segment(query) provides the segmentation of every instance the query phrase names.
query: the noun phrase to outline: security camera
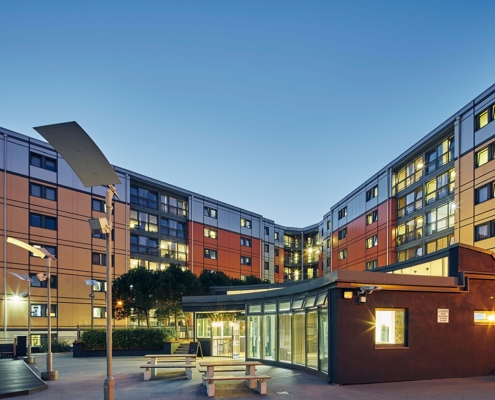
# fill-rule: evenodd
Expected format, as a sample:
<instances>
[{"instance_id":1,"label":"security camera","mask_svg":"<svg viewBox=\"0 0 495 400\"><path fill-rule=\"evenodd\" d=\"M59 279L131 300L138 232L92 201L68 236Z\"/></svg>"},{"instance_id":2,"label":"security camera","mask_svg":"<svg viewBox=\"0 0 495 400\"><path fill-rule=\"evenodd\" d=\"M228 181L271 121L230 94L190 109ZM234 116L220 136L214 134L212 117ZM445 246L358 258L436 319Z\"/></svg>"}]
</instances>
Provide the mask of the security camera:
<instances>
[{"instance_id":1,"label":"security camera","mask_svg":"<svg viewBox=\"0 0 495 400\"><path fill-rule=\"evenodd\" d=\"M373 293L373 291L378 291L382 289L382 287L380 286L373 286L369 285L371 286L361 286L359 290L358 295L364 295Z\"/></svg>"}]
</instances>

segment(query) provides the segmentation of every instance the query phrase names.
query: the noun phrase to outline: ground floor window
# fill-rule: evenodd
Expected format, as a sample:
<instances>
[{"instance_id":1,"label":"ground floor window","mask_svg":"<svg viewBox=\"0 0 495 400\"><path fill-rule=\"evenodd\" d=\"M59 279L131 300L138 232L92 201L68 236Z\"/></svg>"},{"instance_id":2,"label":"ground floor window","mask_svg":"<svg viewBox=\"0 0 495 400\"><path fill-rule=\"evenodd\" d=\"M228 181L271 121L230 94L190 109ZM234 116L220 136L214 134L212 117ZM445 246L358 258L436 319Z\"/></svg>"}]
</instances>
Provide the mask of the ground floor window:
<instances>
[{"instance_id":1,"label":"ground floor window","mask_svg":"<svg viewBox=\"0 0 495 400\"><path fill-rule=\"evenodd\" d=\"M247 356L251 358L255 358L260 359L261 354L260 350L261 340L261 316L248 316L248 327L249 331L248 342L248 349Z\"/></svg>"},{"instance_id":2,"label":"ground floor window","mask_svg":"<svg viewBox=\"0 0 495 400\"><path fill-rule=\"evenodd\" d=\"M291 363L292 361L291 342L292 338L291 333L291 314L283 314L278 316L279 320L279 361Z\"/></svg>"},{"instance_id":3,"label":"ground floor window","mask_svg":"<svg viewBox=\"0 0 495 400\"><path fill-rule=\"evenodd\" d=\"M307 312L306 321L306 348L307 362L307 366L311 368L318 369L318 317L317 310L314 310Z\"/></svg>"},{"instance_id":4,"label":"ground floor window","mask_svg":"<svg viewBox=\"0 0 495 400\"><path fill-rule=\"evenodd\" d=\"M264 338L265 336L264 351L263 358L269 360L276 360L276 315L264 315Z\"/></svg>"},{"instance_id":5,"label":"ground floor window","mask_svg":"<svg viewBox=\"0 0 495 400\"><path fill-rule=\"evenodd\" d=\"M303 365L305 365L306 357L305 334L305 313L298 313L293 315L293 363Z\"/></svg>"},{"instance_id":6,"label":"ground floor window","mask_svg":"<svg viewBox=\"0 0 495 400\"><path fill-rule=\"evenodd\" d=\"M319 309L319 351L320 367L321 371L328 373L328 358L329 354L328 349L328 311L325 307L324 309Z\"/></svg>"},{"instance_id":7,"label":"ground floor window","mask_svg":"<svg viewBox=\"0 0 495 400\"><path fill-rule=\"evenodd\" d=\"M375 338L375 344L378 346L406 346L405 335L405 325L406 311L403 309L376 309Z\"/></svg>"}]
</instances>

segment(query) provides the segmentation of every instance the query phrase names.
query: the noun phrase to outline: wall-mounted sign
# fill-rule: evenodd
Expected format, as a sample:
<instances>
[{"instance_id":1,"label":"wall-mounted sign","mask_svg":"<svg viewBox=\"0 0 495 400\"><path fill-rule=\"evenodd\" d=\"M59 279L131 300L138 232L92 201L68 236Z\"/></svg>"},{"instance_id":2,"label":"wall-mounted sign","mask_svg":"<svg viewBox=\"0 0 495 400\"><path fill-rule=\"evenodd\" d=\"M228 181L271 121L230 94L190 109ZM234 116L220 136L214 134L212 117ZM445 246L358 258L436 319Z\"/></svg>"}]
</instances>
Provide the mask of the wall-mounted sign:
<instances>
[{"instance_id":1,"label":"wall-mounted sign","mask_svg":"<svg viewBox=\"0 0 495 400\"><path fill-rule=\"evenodd\" d=\"M437 312L437 322L440 323L449 323L449 309L438 309Z\"/></svg>"}]
</instances>

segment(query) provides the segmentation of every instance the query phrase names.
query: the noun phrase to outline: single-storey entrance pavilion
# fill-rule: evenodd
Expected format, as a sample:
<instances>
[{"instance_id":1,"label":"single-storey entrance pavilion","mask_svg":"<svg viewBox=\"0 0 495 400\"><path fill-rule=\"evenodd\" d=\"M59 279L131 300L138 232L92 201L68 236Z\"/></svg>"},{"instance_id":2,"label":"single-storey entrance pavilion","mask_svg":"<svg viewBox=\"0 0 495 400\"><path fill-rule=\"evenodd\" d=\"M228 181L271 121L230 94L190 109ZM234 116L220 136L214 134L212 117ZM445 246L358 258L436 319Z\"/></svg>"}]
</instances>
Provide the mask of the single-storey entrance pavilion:
<instances>
[{"instance_id":1,"label":"single-storey entrance pavilion","mask_svg":"<svg viewBox=\"0 0 495 400\"><path fill-rule=\"evenodd\" d=\"M225 289L225 294L182 298L184 311L195 313L195 339L201 341L205 354L218 355L230 341L232 356L245 352L246 359L259 360L266 364L312 371L335 384L352 384L493 375L495 367L495 253L458 243L442 251L413 262L404 262L379 269L375 272L339 270L315 280L289 286L280 286L249 292L240 292L238 287Z\"/></svg>"}]
</instances>

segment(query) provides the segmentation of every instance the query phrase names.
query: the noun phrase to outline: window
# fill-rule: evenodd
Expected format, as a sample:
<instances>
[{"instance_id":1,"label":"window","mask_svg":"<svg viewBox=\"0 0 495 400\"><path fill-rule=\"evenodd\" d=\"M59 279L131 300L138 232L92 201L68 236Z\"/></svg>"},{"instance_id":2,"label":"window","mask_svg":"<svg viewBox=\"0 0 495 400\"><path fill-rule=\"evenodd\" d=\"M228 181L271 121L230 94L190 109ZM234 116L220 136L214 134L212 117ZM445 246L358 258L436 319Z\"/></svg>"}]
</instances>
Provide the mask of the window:
<instances>
[{"instance_id":1,"label":"window","mask_svg":"<svg viewBox=\"0 0 495 400\"><path fill-rule=\"evenodd\" d=\"M331 258L329 257L327 257L327 267L330 268L331 262Z\"/></svg>"},{"instance_id":2,"label":"window","mask_svg":"<svg viewBox=\"0 0 495 400\"><path fill-rule=\"evenodd\" d=\"M158 240L155 238L151 238L144 236L130 235L130 251L135 252L157 256L158 254Z\"/></svg>"},{"instance_id":3,"label":"window","mask_svg":"<svg viewBox=\"0 0 495 400\"><path fill-rule=\"evenodd\" d=\"M130 185L130 203L154 209L158 209L158 194L157 192L142 188L135 185Z\"/></svg>"},{"instance_id":4,"label":"window","mask_svg":"<svg viewBox=\"0 0 495 400\"><path fill-rule=\"evenodd\" d=\"M36 153L31 152L30 155L30 165L40 168L55 172L57 172L57 160L54 158L47 157L47 156Z\"/></svg>"},{"instance_id":5,"label":"window","mask_svg":"<svg viewBox=\"0 0 495 400\"><path fill-rule=\"evenodd\" d=\"M279 232L274 232L274 239L277 240L279 239Z\"/></svg>"},{"instance_id":6,"label":"window","mask_svg":"<svg viewBox=\"0 0 495 400\"><path fill-rule=\"evenodd\" d=\"M338 252L338 259L341 260L347 258L347 249L344 249Z\"/></svg>"},{"instance_id":7,"label":"window","mask_svg":"<svg viewBox=\"0 0 495 400\"><path fill-rule=\"evenodd\" d=\"M434 240L430 242L426 243L426 254L430 254L432 253L443 249L454 243L454 239L453 235L450 235L445 237Z\"/></svg>"},{"instance_id":8,"label":"window","mask_svg":"<svg viewBox=\"0 0 495 400\"><path fill-rule=\"evenodd\" d=\"M246 265L250 266L251 264L251 258L249 257L241 256L240 261L241 261L241 265Z\"/></svg>"},{"instance_id":9,"label":"window","mask_svg":"<svg viewBox=\"0 0 495 400\"><path fill-rule=\"evenodd\" d=\"M265 270L269 270L269 263L270 262L266 261L264 263L264 268Z\"/></svg>"},{"instance_id":10,"label":"window","mask_svg":"<svg viewBox=\"0 0 495 400\"><path fill-rule=\"evenodd\" d=\"M479 204L484 202L494 197L495 195L495 182L490 182L492 183L487 184L475 189L475 204Z\"/></svg>"},{"instance_id":11,"label":"window","mask_svg":"<svg viewBox=\"0 0 495 400\"><path fill-rule=\"evenodd\" d=\"M57 219L56 217L52 217L39 214L30 213L30 225L34 227L45 228L45 229L56 230L57 228Z\"/></svg>"},{"instance_id":12,"label":"window","mask_svg":"<svg viewBox=\"0 0 495 400\"><path fill-rule=\"evenodd\" d=\"M241 218L240 221L241 227L248 228L246 229L251 229L251 220L245 219L246 218Z\"/></svg>"},{"instance_id":13,"label":"window","mask_svg":"<svg viewBox=\"0 0 495 400\"><path fill-rule=\"evenodd\" d=\"M345 206L345 207L339 210L338 213L338 218L339 220L347 216L347 206Z\"/></svg>"},{"instance_id":14,"label":"window","mask_svg":"<svg viewBox=\"0 0 495 400\"><path fill-rule=\"evenodd\" d=\"M371 213L366 215L366 225L369 225L377 221L378 217L378 210L376 210Z\"/></svg>"},{"instance_id":15,"label":"window","mask_svg":"<svg viewBox=\"0 0 495 400\"><path fill-rule=\"evenodd\" d=\"M105 212L105 203L103 200L93 199L92 200L92 210L94 211Z\"/></svg>"},{"instance_id":16,"label":"window","mask_svg":"<svg viewBox=\"0 0 495 400\"><path fill-rule=\"evenodd\" d=\"M92 237L95 238L106 240L107 239L107 235L102 233L92 233ZM114 241L115 239L115 229L112 229L111 234L111 240Z\"/></svg>"},{"instance_id":17,"label":"window","mask_svg":"<svg viewBox=\"0 0 495 400\"><path fill-rule=\"evenodd\" d=\"M474 323L477 324L495 324L495 311L474 311Z\"/></svg>"},{"instance_id":18,"label":"window","mask_svg":"<svg viewBox=\"0 0 495 400\"><path fill-rule=\"evenodd\" d=\"M495 144L492 144L487 147L475 153L475 159L476 167L482 166L490 161L494 158L495 150Z\"/></svg>"},{"instance_id":19,"label":"window","mask_svg":"<svg viewBox=\"0 0 495 400\"><path fill-rule=\"evenodd\" d=\"M217 259L217 252L216 250L206 249L205 247L204 252L204 258L207 258L215 260Z\"/></svg>"},{"instance_id":20,"label":"window","mask_svg":"<svg viewBox=\"0 0 495 400\"><path fill-rule=\"evenodd\" d=\"M475 241L483 240L495 236L495 221L491 221L475 226Z\"/></svg>"},{"instance_id":21,"label":"window","mask_svg":"<svg viewBox=\"0 0 495 400\"><path fill-rule=\"evenodd\" d=\"M279 249L275 248L275 256L278 257L279 255Z\"/></svg>"},{"instance_id":22,"label":"window","mask_svg":"<svg viewBox=\"0 0 495 400\"><path fill-rule=\"evenodd\" d=\"M212 218L217 219L217 210L206 206L204 208L204 216L206 216Z\"/></svg>"},{"instance_id":23,"label":"window","mask_svg":"<svg viewBox=\"0 0 495 400\"><path fill-rule=\"evenodd\" d=\"M57 258L57 248L56 246L46 245L35 244L31 243L31 247L32 246L39 249L42 248L46 250L56 258ZM31 256L33 256L33 253L30 253Z\"/></svg>"},{"instance_id":24,"label":"window","mask_svg":"<svg viewBox=\"0 0 495 400\"><path fill-rule=\"evenodd\" d=\"M31 317L47 317L47 305L45 304L31 304ZM51 307L51 311L50 316L52 317L56 317L57 315L57 305L52 304Z\"/></svg>"},{"instance_id":25,"label":"window","mask_svg":"<svg viewBox=\"0 0 495 400\"><path fill-rule=\"evenodd\" d=\"M144 267L145 268L149 270L157 270L158 268L158 262L154 261L152 261L136 258L132 258L131 256L130 261L130 268ZM164 269L166 268L162 268L160 269Z\"/></svg>"},{"instance_id":26,"label":"window","mask_svg":"<svg viewBox=\"0 0 495 400\"><path fill-rule=\"evenodd\" d=\"M406 309L376 309L375 326L375 344L381 346L406 346L406 331L405 327L406 319Z\"/></svg>"},{"instance_id":27,"label":"window","mask_svg":"<svg viewBox=\"0 0 495 400\"><path fill-rule=\"evenodd\" d=\"M42 198L55 201L57 200L57 190L54 188L38 184L32 183L30 185L30 192L31 196Z\"/></svg>"},{"instance_id":28,"label":"window","mask_svg":"<svg viewBox=\"0 0 495 400\"><path fill-rule=\"evenodd\" d=\"M366 239L366 248L368 249L377 246L378 242L378 237L379 236L375 235L371 237Z\"/></svg>"},{"instance_id":29,"label":"window","mask_svg":"<svg viewBox=\"0 0 495 400\"><path fill-rule=\"evenodd\" d=\"M264 251L265 253L269 253L269 246L268 244L264 244Z\"/></svg>"},{"instance_id":30,"label":"window","mask_svg":"<svg viewBox=\"0 0 495 400\"><path fill-rule=\"evenodd\" d=\"M184 238L186 237L186 233L185 224L174 220L170 220L162 217L160 221L160 226L161 234L175 237Z\"/></svg>"},{"instance_id":31,"label":"window","mask_svg":"<svg viewBox=\"0 0 495 400\"><path fill-rule=\"evenodd\" d=\"M269 227L265 226L264 229L264 233L265 235L269 235Z\"/></svg>"},{"instance_id":32,"label":"window","mask_svg":"<svg viewBox=\"0 0 495 400\"><path fill-rule=\"evenodd\" d=\"M93 252L92 255L92 263L93 265L97 265L106 266L106 254Z\"/></svg>"},{"instance_id":33,"label":"window","mask_svg":"<svg viewBox=\"0 0 495 400\"><path fill-rule=\"evenodd\" d=\"M398 199L398 218L404 217L409 214L422 208L423 204L423 188L421 187L414 191Z\"/></svg>"},{"instance_id":34,"label":"window","mask_svg":"<svg viewBox=\"0 0 495 400\"><path fill-rule=\"evenodd\" d=\"M161 258L172 259L182 261L187 261L187 246L182 243L171 242L170 240L162 240L160 244L161 253L160 254ZM161 264L159 269L165 269L165 265ZM215 252L215 258L216 256L216 250Z\"/></svg>"},{"instance_id":35,"label":"window","mask_svg":"<svg viewBox=\"0 0 495 400\"><path fill-rule=\"evenodd\" d=\"M422 256L423 254L423 249L421 245L420 246L414 247L397 253L397 262L401 262L418 257Z\"/></svg>"},{"instance_id":36,"label":"window","mask_svg":"<svg viewBox=\"0 0 495 400\"><path fill-rule=\"evenodd\" d=\"M376 258L375 260L369 261L366 262L366 270L372 270L378 267L378 264Z\"/></svg>"},{"instance_id":37,"label":"window","mask_svg":"<svg viewBox=\"0 0 495 400\"><path fill-rule=\"evenodd\" d=\"M327 230L331 229L331 222L332 221L328 220L326 226L327 224Z\"/></svg>"},{"instance_id":38,"label":"window","mask_svg":"<svg viewBox=\"0 0 495 400\"><path fill-rule=\"evenodd\" d=\"M418 217L411 219L406 222L399 225L396 230L396 241L398 247L406 243L419 239L423 237L423 217L419 215Z\"/></svg>"},{"instance_id":39,"label":"window","mask_svg":"<svg viewBox=\"0 0 495 400\"><path fill-rule=\"evenodd\" d=\"M106 281L96 280L97 284L93 286L93 291L98 292L106 292L107 290L107 288Z\"/></svg>"},{"instance_id":40,"label":"window","mask_svg":"<svg viewBox=\"0 0 495 400\"><path fill-rule=\"evenodd\" d=\"M93 310L93 317L96 318L106 318L106 307L94 307Z\"/></svg>"},{"instance_id":41,"label":"window","mask_svg":"<svg viewBox=\"0 0 495 400\"><path fill-rule=\"evenodd\" d=\"M431 210L426 213L426 220L425 235L430 235L441 231L445 229L454 227L454 220L455 204L454 202L450 202Z\"/></svg>"},{"instance_id":42,"label":"window","mask_svg":"<svg viewBox=\"0 0 495 400\"><path fill-rule=\"evenodd\" d=\"M422 178L423 164L423 159L424 158L420 157L408 165L397 172L397 182L395 186L397 192L399 192L418 181Z\"/></svg>"},{"instance_id":43,"label":"window","mask_svg":"<svg viewBox=\"0 0 495 400\"><path fill-rule=\"evenodd\" d=\"M168 213L185 217L187 217L187 201L183 200L170 196L162 194L160 197L161 199L161 208L162 212Z\"/></svg>"},{"instance_id":44,"label":"window","mask_svg":"<svg viewBox=\"0 0 495 400\"><path fill-rule=\"evenodd\" d=\"M158 216L144 212L137 211L130 209L130 229L137 229L149 232L154 232L154 233L158 232Z\"/></svg>"},{"instance_id":45,"label":"window","mask_svg":"<svg viewBox=\"0 0 495 400\"><path fill-rule=\"evenodd\" d=\"M492 106L480 112L476 117L476 130L483 128L485 126L494 119L495 115L495 105L492 105Z\"/></svg>"},{"instance_id":46,"label":"window","mask_svg":"<svg viewBox=\"0 0 495 400\"><path fill-rule=\"evenodd\" d=\"M433 149L427 152L426 159L426 174L430 173L434 171L438 168L448 163L454 159L454 135L441 143Z\"/></svg>"},{"instance_id":47,"label":"window","mask_svg":"<svg viewBox=\"0 0 495 400\"><path fill-rule=\"evenodd\" d=\"M279 265L275 265L274 270L275 273L279 273Z\"/></svg>"},{"instance_id":48,"label":"window","mask_svg":"<svg viewBox=\"0 0 495 400\"><path fill-rule=\"evenodd\" d=\"M48 281L45 277L45 280L40 280L38 274L34 273L30 273L29 276L31 279L31 287L34 287L47 288L48 284ZM57 275L50 274L50 287L53 289L57 288L58 283L57 276Z\"/></svg>"},{"instance_id":49,"label":"window","mask_svg":"<svg viewBox=\"0 0 495 400\"><path fill-rule=\"evenodd\" d=\"M426 187L426 194L425 199L427 205L446 196L454 192L455 178L455 171L456 170L452 169L427 182Z\"/></svg>"},{"instance_id":50,"label":"window","mask_svg":"<svg viewBox=\"0 0 495 400\"><path fill-rule=\"evenodd\" d=\"M338 240L340 240L346 237L347 237L347 228L343 228L343 229L338 231Z\"/></svg>"},{"instance_id":51,"label":"window","mask_svg":"<svg viewBox=\"0 0 495 400\"><path fill-rule=\"evenodd\" d=\"M366 195L366 202L367 202L376 197L377 197L378 193L378 186L375 186L371 189L367 190Z\"/></svg>"},{"instance_id":52,"label":"window","mask_svg":"<svg viewBox=\"0 0 495 400\"><path fill-rule=\"evenodd\" d=\"M241 240L241 246L251 247L252 242L251 239L241 237L240 242Z\"/></svg>"},{"instance_id":53,"label":"window","mask_svg":"<svg viewBox=\"0 0 495 400\"><path fill-rule=\"evenodd\" d=\"M328 249L330 249L330 240L332 239L327 239L326 244Z\"/></svg>"},{"instance_id":54,"label":"window","mask_svg":"<svg viewBox=\"0 0 495 400\"><path fill-rule=\"evenodd\" d=\"M210 228L206 228L205 226L204 231L204 236L213 239L217 239L217 230Z\"/></svg>"}]
</instances>

